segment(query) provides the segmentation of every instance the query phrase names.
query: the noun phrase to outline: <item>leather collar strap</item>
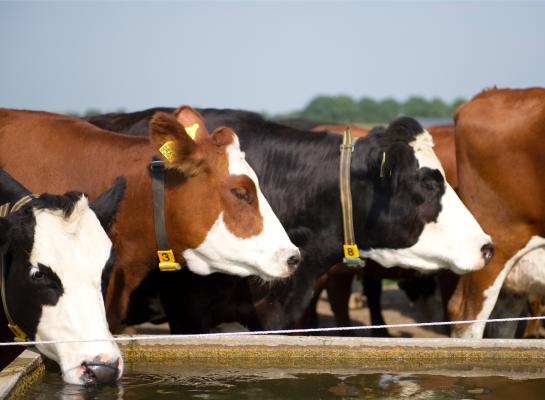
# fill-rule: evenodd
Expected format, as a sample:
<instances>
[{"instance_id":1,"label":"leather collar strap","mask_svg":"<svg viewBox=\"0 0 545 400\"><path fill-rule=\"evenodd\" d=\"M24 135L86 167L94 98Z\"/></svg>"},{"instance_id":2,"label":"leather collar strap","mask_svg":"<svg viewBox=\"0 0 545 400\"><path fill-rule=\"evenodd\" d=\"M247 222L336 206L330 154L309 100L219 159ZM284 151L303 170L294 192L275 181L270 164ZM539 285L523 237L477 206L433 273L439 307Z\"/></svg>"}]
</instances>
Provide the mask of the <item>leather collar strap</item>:
<instances>
[{"instance_id":1,"label":"leather collar strap","mask_svg":"<svg viewBox=\"0 0 545 400\"><path fill-rule=\"evenodd\" d=\"M157 253L159 260L159 269L162 271L174 271L182 268L178 262L176 262L173 251L169 246L166 230L164 211L164 192L165 170L164 161L160 160L155 155L151 160L150 166L152 181L153 207L155 232L157 248Z\"/></svg>"},{"instance_id":2,"label":"leather collar strap","mask_svg":"<svg viewBox=\"0 0 545 400\"><path fill-rule=\"evenodd\" d=\"M0 290L2 301L3 310L8 321L8 326L13 333L15 341L28 341L29 339L28 335L15 323L8 310L6 295L6 272L4 255L0 255ZM37 196L31 195L26 195L13 204L7 203L0 206L0 217L7 217L10 213L14 213Z\"/></svg>"},{"instance_id":3,"label":"leather collar strap","mask_svg":"<svg viewBox=\"0 0 545 400\"><path fill-rule=\"evenodd\" d=\"M363 267L365 263L359 256L359 251L355 241L353 222L352 200L351 196L350 179L350 170L351 154L353 151L355 143L358 139L353 140L352 135L351 128L347 127L343 134L342 143L340 147L339 182L343 223L344 243L343 247L344 253L343 261L346 265Z\"/></svg>"}]
</instances>

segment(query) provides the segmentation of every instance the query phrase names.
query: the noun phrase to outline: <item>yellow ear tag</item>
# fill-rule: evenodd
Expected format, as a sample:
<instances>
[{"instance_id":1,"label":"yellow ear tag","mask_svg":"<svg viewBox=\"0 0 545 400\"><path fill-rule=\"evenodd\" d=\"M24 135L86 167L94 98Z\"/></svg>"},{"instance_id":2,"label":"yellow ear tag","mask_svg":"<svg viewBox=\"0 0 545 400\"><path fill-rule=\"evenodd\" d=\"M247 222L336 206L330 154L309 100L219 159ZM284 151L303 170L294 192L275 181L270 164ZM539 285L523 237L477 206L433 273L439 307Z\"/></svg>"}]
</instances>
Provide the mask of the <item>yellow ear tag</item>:
<instances>
[{"instance_id":1,"label":"yellow ear tag","mask_svg":"<svg viewBox=\"0 0 545 400\"><path fill-rule=\"evenodd\" d=\"M175 158L174 143L173 141L168 141L162 145L159 149L159 152L170 162Z\"/></svg>"},{"instance_id":2,"label":"yellow ear tag","mask_svg":"<svg viewBox=\"0 0 545 400\"><path fill-rule=\"evenodd\" d=\"M384 176L384 167L386 160L386 152L382 152L382 158L380 168L380 178L383 178Z\"/></svg>"},{"instance_id":3,"label":"yellow ear tag","mask_svg":"<svg viewBox=\"0 0 545 400\"><path fill-rule=\"evenodd\" d=\"M185 130L189 137L190 136L194 141L195 139L199 125L198 123L194 123L192 126L188 127L184 127Z\"/></svg>"}]
</instances>

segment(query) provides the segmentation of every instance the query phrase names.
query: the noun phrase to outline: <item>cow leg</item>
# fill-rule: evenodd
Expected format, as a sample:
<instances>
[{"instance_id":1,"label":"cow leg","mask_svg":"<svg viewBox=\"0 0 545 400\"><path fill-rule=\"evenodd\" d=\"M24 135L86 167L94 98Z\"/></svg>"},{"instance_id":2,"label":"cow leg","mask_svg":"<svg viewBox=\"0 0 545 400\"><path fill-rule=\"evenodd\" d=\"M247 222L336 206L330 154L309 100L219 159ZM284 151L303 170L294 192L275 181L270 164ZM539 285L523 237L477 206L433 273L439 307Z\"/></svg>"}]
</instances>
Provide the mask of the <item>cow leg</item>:
<instances>
[{"instance_id":1,"label":"cow leg","mask_svg":"<svg viewBox=\"0 0 545 400\"><path fill-rule=\"evenodd\" d=\"M498 297L494 308L489 318L502 318L519 317L526 304L527 296L518 294L504 289L502 289ZM488 323L485 328L484 337L489 338L514 338L517 330L518 321L513 321L511 322L501 322Z\"/></svg>"},{"instance_id":2,"label":"cow leg","mask_svg":"<svg viewBox=\"0 0 545 400\"><path fill-rule=\"evenodd\" d=\"M352 270L347 269L341 273L338 273L329 278L325 286L327 293L331 309L334 315L337 326L344 327L351 326L351 320L349 314L349 301L351 293L352 284L355 274Z\"/></svg>"},{"instance_id":3,"label":"cow leg","mask_svg":"<svg viewBox=\"0 0 545 400\"><path fill-rule=\"evenodd\" d=\"M315 291L315 293L309 305L301 318L298 322L295 327L297 329L309 329L318 328L319 324L319 320L317 310L317 305L321 294L321 290Z\"/></svg>"},{"instance_id":4,"label":"cow leg","mask_svg":"<svg viewBox=\"0 0 545 400\"><path fill-rule=\"evenodd\" d=\"M363 280L363 292L367 299L372 325L384 325L386 324L382 315L381 303L382 285L382 279L369 276L365 276ZM378 329L372 329L370 334L374 337L391 337L391 336L386 328L380 328Z\"/></svg>"},{"instance_id":5,"label":"cow leg","mask_svg":"<svg viewBox=\"0 0 545 400\"><path fill-rule=\"evenodd\" d=\"M528 316L532 317L536 317L545 315L545 297L539 295L531 294L528 299ZM542 328L544 320L531 320L527 322L523 336L523 338L544 338Z\"/></svg>"}]
</instances>

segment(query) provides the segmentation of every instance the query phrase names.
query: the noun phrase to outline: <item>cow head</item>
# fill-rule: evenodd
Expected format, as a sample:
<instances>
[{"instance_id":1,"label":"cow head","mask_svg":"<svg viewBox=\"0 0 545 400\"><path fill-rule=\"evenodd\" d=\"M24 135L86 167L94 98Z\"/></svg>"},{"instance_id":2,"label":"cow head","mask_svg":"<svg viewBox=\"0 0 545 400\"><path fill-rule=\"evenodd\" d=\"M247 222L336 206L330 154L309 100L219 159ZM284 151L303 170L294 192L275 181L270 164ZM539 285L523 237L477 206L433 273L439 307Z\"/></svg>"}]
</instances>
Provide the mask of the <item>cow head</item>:
<instances>
[{"instance_id":1,"label":"cow head","mask_svg":"<svg viewBox=\"0 0 545 400\"><path fill-rule=\"evenodd\" d=\"M235 133L229 128L219 128L209 133L201 116L190 107L184 106L177 110L175 114L156 113L150 123L150 141L166 163L167 173L165 199L169 240L175 244L185 259L190 270L201 275L219 272L241 276L257 275L266 280L289 276L300 263L300 252L290 240L260 189L257 177L246 161Z\"/></svg>"},{"instance_id":2,"label":"cow head","mask_svg":"<svg viewBox=\"0 0 545 400\"><path fill-rule=\"evenodd\" d=\"M489 261L494 251L490 237L486 235L446 181L442 167L433 150L433 139L414 119L403 117L392 122L389 127L376 129L367 137L356 143L356 154L352 171L355 178L352 183L354 192L370 190L372 195L354 199L359 203L358 209L367 211L358 217L366 223L361 224L359 244L364 250L364 255L387 267L402 266L428 271L446 267L457 273L463 273L480 269ZM364 184L357 179L358 174L371 179L373 188L360 186Z\"/></svg>"},{"instance_id":3,"label":"cow head","mask_svg":"<svg viewBox=\"0 0 545 400\"><path fill-rule=\"evenodd\" d=\"M0 220L0 249L5 262L6 303L14 322L34 341L73 341L89 339L112 339L106 319L103 296L107 276L113 262L113 248L104 228L110 224L125 188L125 178L118 178L113 187L104 193L90 206L86 196L78 192L69 192L62 196L45 194L34 199L19 210ZM89 384L113 382L122 375L123 363L118 346L113 342L103 341L99 342L70 342L36 345L38 351L59 363L65 382L76 384ZM0 171L3 185L7 173Z\"/></svg>"}]
</instances>

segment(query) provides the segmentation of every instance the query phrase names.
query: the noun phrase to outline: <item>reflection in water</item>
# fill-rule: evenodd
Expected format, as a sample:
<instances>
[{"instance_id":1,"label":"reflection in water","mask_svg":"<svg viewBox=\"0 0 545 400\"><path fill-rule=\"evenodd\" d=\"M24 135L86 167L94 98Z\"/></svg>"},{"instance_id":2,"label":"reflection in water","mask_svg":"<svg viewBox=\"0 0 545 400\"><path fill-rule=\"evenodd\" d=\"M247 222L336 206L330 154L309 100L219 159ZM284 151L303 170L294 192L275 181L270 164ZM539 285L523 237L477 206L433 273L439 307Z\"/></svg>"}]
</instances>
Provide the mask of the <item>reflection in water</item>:
<instances>
[{"instance_id":1,"label":"reflection in water","mask_svg":"<svg viewBox=\"0 0 545 400\"><path fill-rule=\"evenodd\" d=\"M56 371L48 371L44 379L32 386L25 394L23 398L43 400L49 399L76 400L95 399L99 400L182 399L212 400L249 399L270 400L274 399L325 400L356 399L454 399L497 400L517 398L542 400L545 392L545 377L515 381L505 377L455 376L418 374L366 373L359 371L332 371L328 373L322 370L297 370L274 368L249 369L220 366L194 367L171 363L144 363L137 365L128 365L122 381L117 384L87 387L64 384Z\"/></svg>"}]
</instances>

